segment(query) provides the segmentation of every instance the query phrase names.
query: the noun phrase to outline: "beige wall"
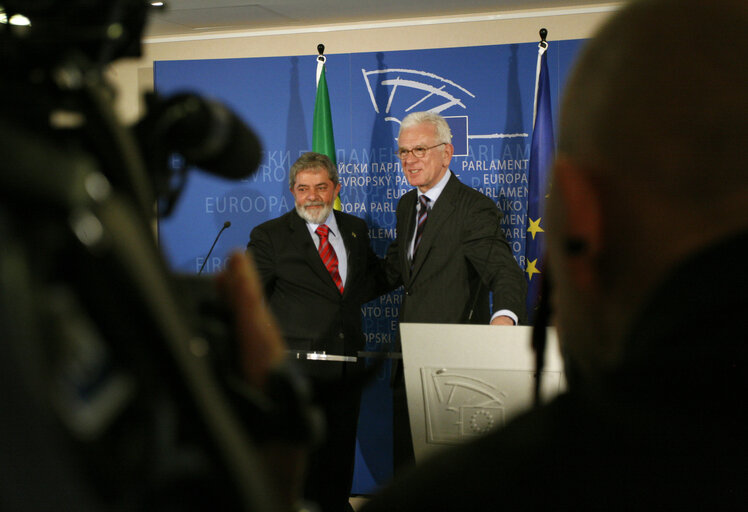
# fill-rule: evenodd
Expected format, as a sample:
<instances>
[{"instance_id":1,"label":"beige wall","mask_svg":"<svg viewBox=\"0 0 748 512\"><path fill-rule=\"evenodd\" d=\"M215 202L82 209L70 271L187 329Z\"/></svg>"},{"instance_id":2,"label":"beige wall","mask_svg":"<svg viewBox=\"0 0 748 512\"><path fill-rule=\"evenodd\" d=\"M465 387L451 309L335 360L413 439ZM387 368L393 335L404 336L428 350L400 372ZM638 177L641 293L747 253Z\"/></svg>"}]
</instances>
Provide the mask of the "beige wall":
<instances>
[{"instance_id":1,"label":"beige wall","mask_svg":"<svg viewBox=\"0 0 748 512\"><path fill-rule=\"evenodd\" d=\"M518 12L444 18L427 18L402 21L383 21L356 24L285 28L239 33L220 33L146 39L143 59L118 62L109 73L118 89L118 110L124 121L129 122L139 117L141 92L153 88L153 61L168 60L233 58L300 55L315 56L318 43L324 43L326 54L504 44L538 41L538 30L544 26L549 32L548 41L590 37L598 25L612 13L616 6L605 6Z\"/></svg>"}]
</instances>

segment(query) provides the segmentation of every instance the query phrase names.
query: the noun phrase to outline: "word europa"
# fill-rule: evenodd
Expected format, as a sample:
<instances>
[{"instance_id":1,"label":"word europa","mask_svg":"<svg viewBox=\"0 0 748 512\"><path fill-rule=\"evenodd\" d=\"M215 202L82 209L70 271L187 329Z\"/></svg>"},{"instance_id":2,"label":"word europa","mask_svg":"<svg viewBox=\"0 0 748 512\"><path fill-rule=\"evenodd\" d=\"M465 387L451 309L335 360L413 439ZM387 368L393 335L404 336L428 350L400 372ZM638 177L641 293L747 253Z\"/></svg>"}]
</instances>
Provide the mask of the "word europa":
<instances>
[{"instance_id":1,"label":"word europa","mask_svg":"<svg viewBox=\"0 0 748 512\"><path fill-rule=\"evenodd\" d=\"M205 214L243 213L249 213L254 212L263 213L267 212L274 213L279 213L288 211L292 205L285 196L281 196L272 195L268 196L259 196L253 197L245 196L217 197L219 196L205 197Z\"/></svg>"}]
</instances>

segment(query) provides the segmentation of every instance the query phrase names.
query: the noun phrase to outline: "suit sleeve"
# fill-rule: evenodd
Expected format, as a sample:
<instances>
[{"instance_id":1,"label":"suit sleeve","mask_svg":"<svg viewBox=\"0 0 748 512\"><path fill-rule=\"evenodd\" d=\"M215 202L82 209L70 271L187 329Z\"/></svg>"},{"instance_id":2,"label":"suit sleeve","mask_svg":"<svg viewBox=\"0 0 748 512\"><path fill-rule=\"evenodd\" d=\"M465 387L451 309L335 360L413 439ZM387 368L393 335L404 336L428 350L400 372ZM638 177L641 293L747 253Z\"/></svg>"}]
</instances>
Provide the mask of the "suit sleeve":
<instances>
[{"instance_id":1,"label":"suit sleeve","mask_svg":"<svg viewBox=\"0 0 748 512\"><path fill-rule=\"evenodd\" d=\"M277 260L272 240L267 230L262 226L258 226L251 231L250 238L247 249L251 254L260 277L267 297L271 295L274 288L277 272L275 267Z\"/></svg>"},{"instance_id":2,"label":"suit sleeve","mask_svg":"<svg viewBox=\"0 0 748 512\"><path fill-rule=\"evenodd\" d=\"M385 267L388 284L391 290L395 289L403 284L403 272L401 266L400 247L401 239L405 232L401 233L400 230L404 228L401 225L402 214L401 210L403 202L402 200L398 202L396 214L396 220L397 233L395 239L390 244L387 250L385 258Z\"/></svg>"},{"instance_id":3,"label":"suit sleeve","mask_svg":"<svg viewBox=\"0 0 748 512\"><path fill-rule=\"evenodd\" d=\"M394 289L402 284L402 273L400 267L400 261L398 244L398 240L397 238L390 243L387 251L384 263L387 281L390 289Z\"/></svg>"},{"instance_id":4,"label":"suit sleeve","mask_svg":"<svg viewBox=\"0 0 748 512\"><path fill-rule=\"evenodd\" d=\"M361 220L362 225L359 229L359 236L365 245L366 262L365 266L367 278L367 287L363 302L367 302L379 296L392 290L393 288L389 283L386 272L386 261L378 257L372 249L367 226L365 221Z\"/></svg>"},{"instance_id":5,"label":"suit sleeve","mask_svg":"<svg viewBox=\"0 0 748 512\"><path fill-rule=\"evenodd\" d=\"M526 323L526 282L521 269L514 258L511 249L504 236L500 225L501 213L490 199L474 202L471 213L464 217L465 221L463 228L463 244L465 255L480 276L483 283L493 293L492 308L493 312L505 309L514 312L518 317L520 323Z\"/></svg>"}]
</instances>

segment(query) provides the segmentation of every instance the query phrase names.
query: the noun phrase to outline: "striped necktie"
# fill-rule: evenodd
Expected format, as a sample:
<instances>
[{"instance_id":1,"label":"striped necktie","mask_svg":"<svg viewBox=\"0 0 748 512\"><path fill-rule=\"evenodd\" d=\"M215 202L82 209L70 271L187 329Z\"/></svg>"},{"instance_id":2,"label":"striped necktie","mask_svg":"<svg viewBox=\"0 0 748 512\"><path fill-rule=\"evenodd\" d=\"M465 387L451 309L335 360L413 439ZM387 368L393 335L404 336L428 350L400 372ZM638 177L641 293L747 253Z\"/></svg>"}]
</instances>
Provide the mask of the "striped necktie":
<instances>
[{"instance_id":1,"label":"striped necktie","mask_svg":"<svg viewBox=\"0 0 748 512\"><path fill-rule=\"evenodd\" d=\"M342 281L338 269L338 258L333 248L329 243L328 239L329 233L329 227L325 224L318 226L315 232L319 236L320 240L318 251L323 263L330 274L341 294L343 293L344 289Z\"/></svg>"},{"instance_id":2,"label":"striped necktie","mask_svg":"<svg viewBox=\"0 0 748 512\"><path fill-rule=\"evenodd\" d=\"M413 249L413 255L411 263L411 269L415 260L417 250L420 244L428 214L430 198L422 194L419 198L420 207L418 214L418 220Z\"/></svg>"}]
</instances>

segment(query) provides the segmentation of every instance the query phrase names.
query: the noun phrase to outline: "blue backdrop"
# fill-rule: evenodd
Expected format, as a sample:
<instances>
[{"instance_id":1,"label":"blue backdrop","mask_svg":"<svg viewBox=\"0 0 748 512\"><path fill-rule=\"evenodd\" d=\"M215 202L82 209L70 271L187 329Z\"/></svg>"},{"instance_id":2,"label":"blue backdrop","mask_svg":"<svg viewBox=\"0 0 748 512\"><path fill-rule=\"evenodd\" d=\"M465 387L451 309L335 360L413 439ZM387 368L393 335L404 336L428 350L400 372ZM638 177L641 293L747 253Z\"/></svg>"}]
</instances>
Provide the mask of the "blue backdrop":
<instances>
[{"instance_id":1,"label":"blue backdrop","mask_svg":"<svg viewBox=\"0 0 748 512\"><path fill-rule=\"evenodd\" d=\"M374 251L382 257L395 235L395 210L398 198L409 189L394 153L399 122L407 113L420 110L435 110L448 118L454 134L455 155L451 168L462 181L492 198L504 214L502 226L519 265L525 269L525 225L527 206L527 177L533 114L537 43L327 55L327 74L340 178L343 209L368 221ZM155 86L162 95L187 90L224 101L259 134L264 148L261 166L256 174L242 181L229 181L192 171L175 212L159 224L160 242L174 270L195 274L204 262L204 256L225 221L232 222L219 241L203 272L220 270L230 250L246 247L252 227L293 209L293 199L288 188L288 168L299 155L311 149L311 130L315 96L316 55L299 57L165 61L155 62ZM388 367L365 391L360 421L354 493L366 493L391 476L391 408ZM364 305L363 312L368 351L387 350L395 337L401 294L397 291ZM550 42L548 57L554 120L561 87L583 40Z\"/></svg>"}]
</instances>

